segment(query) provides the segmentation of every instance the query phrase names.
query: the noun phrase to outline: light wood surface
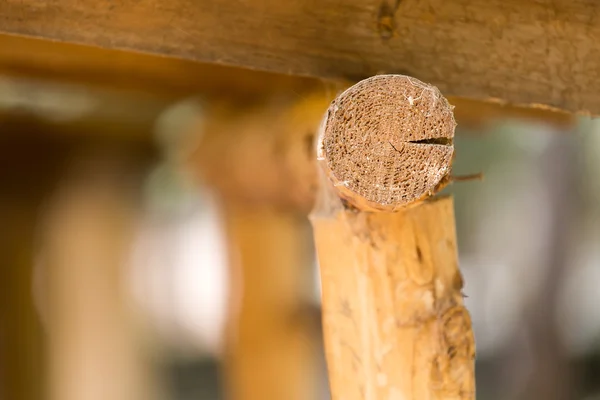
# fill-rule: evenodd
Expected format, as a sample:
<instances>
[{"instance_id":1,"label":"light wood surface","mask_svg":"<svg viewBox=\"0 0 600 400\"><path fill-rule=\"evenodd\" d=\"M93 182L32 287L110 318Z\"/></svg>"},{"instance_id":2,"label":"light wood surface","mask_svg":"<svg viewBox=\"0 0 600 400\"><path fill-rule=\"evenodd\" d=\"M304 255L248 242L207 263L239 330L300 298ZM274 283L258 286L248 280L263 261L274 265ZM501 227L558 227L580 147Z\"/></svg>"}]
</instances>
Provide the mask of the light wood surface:
<instances>
[{"instance_id":1,"label":"light wood surface","mask_svg":"<svg viewBox=\"0 0 600 400\"><path fill-rule=\"evenodd\" d=\"M145 341L133 308L132 297L129 292L128 271L137 217L135 187L123 177L132 171L114 167L113 159L105 154L104 158L89 154L85 162L73 164L48 202L40 224L41 252L39 257L44 293L43 309L47 330L47 398L51 400L96 400L109 398L114 400L155 399L158 391L152 376L150 359L144 348Z\"/></svg>"},{"instance_id":2,"label":"light wood surface","mask_svg":"<svg viewBox=\"0 0 600 400\"><path fill-rule=\"evenodd\" d=\"M457 262L455 226L452 198L444 198L395 213L357 213L353 211L341 211L327 218L317 216L312 219L321 272L323 296L323 322L332 400L398 399L411 400L474 399L474 342L469 314L463 306L462 279Z\"/></svg>"}]
</instances>

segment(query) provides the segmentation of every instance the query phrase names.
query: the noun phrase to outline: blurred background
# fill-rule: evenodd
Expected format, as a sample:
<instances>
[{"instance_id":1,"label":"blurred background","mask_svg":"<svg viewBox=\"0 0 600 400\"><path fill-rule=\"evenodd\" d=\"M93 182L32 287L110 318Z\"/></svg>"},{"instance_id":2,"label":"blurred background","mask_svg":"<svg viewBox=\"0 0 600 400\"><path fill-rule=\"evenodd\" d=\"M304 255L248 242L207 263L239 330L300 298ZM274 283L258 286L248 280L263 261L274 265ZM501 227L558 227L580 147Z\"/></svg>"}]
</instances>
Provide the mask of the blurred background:
<instances>
[{"instance_id":1,"label":"blurred background","mask_svg":"<svg viewBox=\"0 0 600 400\"><path fill-rule=\"evenodd\" d=\"M196 96L158 97L150 93L15 77L0 77L0 399L113 400L328 399L327 380L321 339L319 279L302 185L285 179L302 179L302 173L272 171L278 161L287 167L296 163L293 139L271 142L272 131L316 125L327 101L314 102L294 85L278 84L266 100L225 94L218 101L199 90ZM457 122L455 176L483 172L484 179L456 183L446 190L455 196L460 265L465 278L466 304L472 315L477 345L477 398L484 400L537 399L600 400L600 123L585 117L564 121L500 113L475 124ZM275 181L289 183L281 203L259 201ZM293 120L287 110L300 103L318 104L315 116ZM318 82L321 99L330 99L337 91ZM310 153L314 132L300 132ZM230 194L245 184L243 196Z\"/></svg>"}]
</instances>

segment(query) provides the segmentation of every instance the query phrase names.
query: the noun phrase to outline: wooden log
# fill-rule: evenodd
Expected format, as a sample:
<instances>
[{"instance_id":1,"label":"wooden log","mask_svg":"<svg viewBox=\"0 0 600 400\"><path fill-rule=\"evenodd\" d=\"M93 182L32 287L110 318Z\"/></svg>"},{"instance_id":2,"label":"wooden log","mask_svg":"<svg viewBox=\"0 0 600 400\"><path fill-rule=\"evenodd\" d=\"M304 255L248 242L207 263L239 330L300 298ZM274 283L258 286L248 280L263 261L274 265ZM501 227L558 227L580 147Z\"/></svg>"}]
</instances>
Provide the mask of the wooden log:
<instances>
[{"instance_id":1,"label":"wooden log","mask_svg":"<svg viewBox=\"0 0 600 400\"><path fill-rule=\"evenodd\" d=\"M175 60L159 58L122 52L78 46L67 54L79 54L77 62L71 62L57 56L47 62L62 75L46 74L39 70L39 74L20 67L4 76L0 60L0 125L23 123L36 119L45 124L55 133L79 136L105 136L134 137L148 140L157 117L186 96L201 97L209 103L219 102L220 111L210 110L210 134L226 135L218 152L223 153L238 146L230 137L229 132L262 132L262 140L272 141L273 136L266 133L262 124L271 124L248 115L257 111L264 115L268 112L276 118L291 108L301 108L305 98L325 103L331 100L337 91L347 87L349 83L300 78L220 66L212 66L187 62L188 66L179 70ZM575 117L568 113L540 108L518 107L499 102L485 102L451 97L451 102L457 107L455 114L461 126L478 130L498 120L514 118L565 127L571 126ZM0 36L0 59L3 51L11 53L18 65L27 65L26 61L19 64L20 55L38 55L32 63L48 64L43 61L54 52L43 46L29 46L26 38L13 43ZM252 124L241 129L234 124L241 118ZM282 130L287 132L299 130L291 125ZM101 70L96 73L89 70L93 67ZM257 86L256 82L269 82ZM50 97L61 101L48 101ZM3 135L8 129L0 129ZM68 45L56 43L59 47Z\"/></svg>"},{"instance_id":2,"label":"wooden log","mask_svg":"<svg viewBox=\"0 0 600 400\"><path fill-rule=\"evenodd\" d=\"M462 279L457 263L455 228L452 199L448 198L422 202L423 197L435 193L450 171L453 149L454 121L451 108L437 89L410 78L388 75L362 81L338 97L331 105L321 127L317 150L323 181L320 198L311 216L320 266L323 296L323 320L327 362L333 400L392 399L418 400L429 399L475 399L474 342L469 315L463 304Z\"/></svg>"},{"instance_id":3,"label":"wooden log","mask_svg":"<svg viewBox=\"0 0 600 400\"><path fill-rule=\"evenodd\" d=\"M200 143L188 160L188 168L201 180L215 188L227 198L248 204L261 205L269 204L281 208L310 212L313 206L318 185L317 172L312 146L320 120L334 97L349 85L340 82L332 83L321 89L309 91L300 95L279 95L256 106L242 108L237 102L225 101L210 101L201 122L193 127L201 136ZM450 103L455 105L454 114L460 126L475 130L485 130L485 125L500 120L510 119L544 122L561 127L569 127L575 125L575 118L570 114L549 111L541 109L521 108L499 103L486 103L457 98L449 98Z\"/></svg>"},{"instance_id":4,"label":"wooden log","mask_svg":"<svg viewBox=\"0 0 600 400\"><path fill-rule=\"evenodd\" d=\"M441 0L325 0L317 3L307 0L294 0L276 3L263 0L242 0L234 2L226 0L175 0L167 3L157 0L115 2L110 0L57 0L50 3L37 0L5 0L0 5L0 33L114 49L118 49L281 73L317 77L358 79L378 73L406 73L439 86L445 94L480 99L496 98L515 104L542 104L572 111L600 112L598 72L600 68L600 43L595 39L600 33L598 3L590 0L551 0L531 1L503 0L458 0L450 2Z\"/></svg>"},{"instance_id":5,"label":"wooden log","mask_svg":"<svg viewBox=\"0 0 600 400\"><path fill-rule=\"evenodd\" d=\"M267 207L253 207L230 203L226 208L226 223L228 234L231 264L230 273L232 298L227 328L224 379L227 398L233 400L303 400L315 398L318 392L317 382L318 352L314 322L306 311L311 285L311 264L308 250L310 237L308 227L304 219L293 213L276 211Z\"/></svg>"},{"instance_id":6,"label":"wooden log","mask_svg":"<svg viewBox=\"0 0 600 400\"><path fill-rule=\"evenodd\" d=\"M452 199L446 198L395 213L357 213L353 211L341 211L329 218L312 218L319 259L323 292L323 322L330 383L333 399L474 399L474 378L473 367L474 345L469 316L462 303L462 278L457 266L456 242Z\"/></svg>"}]
</instances>

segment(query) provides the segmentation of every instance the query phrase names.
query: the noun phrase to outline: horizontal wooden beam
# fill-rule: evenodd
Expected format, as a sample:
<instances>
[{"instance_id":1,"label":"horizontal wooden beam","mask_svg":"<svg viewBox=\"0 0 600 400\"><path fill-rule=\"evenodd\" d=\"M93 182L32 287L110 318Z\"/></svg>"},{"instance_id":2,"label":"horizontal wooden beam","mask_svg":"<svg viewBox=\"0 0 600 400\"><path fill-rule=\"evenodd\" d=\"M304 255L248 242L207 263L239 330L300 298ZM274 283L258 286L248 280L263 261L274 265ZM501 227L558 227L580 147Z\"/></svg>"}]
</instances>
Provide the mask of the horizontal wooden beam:
<instances>
[{"instance_id":1,"label":"horizontal wooden beam","mask_svg":"<svg viewBox=\"0 0 600 400\"><path fill-rule=\"evenodd\" d=\"M83 85L97 92L114 91L118 95L125 93L128 98L136 94L141 102L146 102L148 97L161 99L167 102L198 94L219 97L235 98L241 101L256 100L275 91L295 92L317 87L323 87L324 83L320 80L203 63L170 57L69 43L0 34L0 75L8 77L19 82L33 79L32 86L37 82L41 91L49 82L58 88L60 84L73 85ZM1 15L5 5L1 3L0 10ZM3 25L0 21L0 32Z\"/></svg>"},{"instance_id":2,"label":"horizontal wooden beam","mask_svg":"<svg viewBox=\"0 0 600 400\"><path fill-rule=\"evenodd\" d=\"M312 208L318 183L318 179L314 157L315 135L323 116L337 92L313 91L294 99L272 101L253 107L239 108L235 103L219 102L208 103L203 116L195 127L201 137L198 147L190 156L188 168L226 197L243 203L268 204L284 208L293 208L307 212ZM454 113L459 128L470 128L475 132L485 132L485 125L499 119L525 120L536 123L542 120L559 127L572 127L575 122L574 115L562 112L553 112L544 109L515 107L495 102L485 102L449 97L449 103L455 106Z\"/></svg>"},{"instance_id":3,"label":"horizontal wooden beam","mask_svg":"<svg viewBox=\"0 0 600 400\"><path fill-rule=\"evenodd\" d=\"M482 99L495 98L514 104L542 104L571 111L600 113L600 40L600 3L589 0L355 0L291 0L279 2L263 0L148 0L128 1L96 0L5 0L0 3L0 32L57 41L76 43L111 49L121 49L210 63L304 76L358 79L381 72L409 74L439 87L445 95Z\"/></svg>"}]
</instances>

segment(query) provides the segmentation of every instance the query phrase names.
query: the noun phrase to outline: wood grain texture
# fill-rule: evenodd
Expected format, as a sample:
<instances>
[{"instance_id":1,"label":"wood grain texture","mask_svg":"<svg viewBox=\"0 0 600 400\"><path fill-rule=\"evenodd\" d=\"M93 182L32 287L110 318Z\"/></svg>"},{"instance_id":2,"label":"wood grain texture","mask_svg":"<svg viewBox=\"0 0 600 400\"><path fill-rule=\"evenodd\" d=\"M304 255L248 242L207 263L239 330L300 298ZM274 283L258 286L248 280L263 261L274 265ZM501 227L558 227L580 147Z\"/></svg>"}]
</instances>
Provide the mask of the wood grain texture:
<instances>
[{"instance_id":1,"label":"wood grain texture","mask_svg":"<svg viewBox=\"0 0 600 400\"><path fill-rule=\"evenodd\" d=\"M407 74L439 87L443 94L481 99L496 98L515 104L543 104L572 111L600 112L600 100L597 95L600 88L600 43L596 39L600 33L600 4L593 0L453 0L405 0L393 2L389 0L293 0L282 2L263 0L178 0L170 1L58 0L51 2L36 0L5 0L0 5L0 31L12 35L30 36L56 41L72 42L113 49L123 49L212 63L307 76L359 79L381 72Z\"/></svg>"},{"instance_id":2,"label":"wood grain texture","mask_svg":"<svg viewBox=\"0 0 600 400\"><path fill-rule=\"evenodd\" d=\"M402 75L378 75L361 81L342 93L331 103L322 122L317 142L317 159L321 168L334 188L337 195L350 205L362 211L393 211L436 193L449 179L454 151L453 141L456 123L453 113L453 108L436 88L414 78Z\"/></svg>"},{"instance_id":3,"label":"wood grain texture","mask_svg":"<svg viewBox=\"0 0 600 400\"><path fill-rule=\"evenodd\" d=\"M144 100L143 96L159 97L167 101L201 93L213 97L236 98L243 101L254 100L274 91L299 91L320 86L320 80L196 62L178 58L83 45L0 34L0 75L24 79L31 78L41 81L45 80L57 84L75 84L84 85L93 90L123 92L127 95L136 94ZM0 3L0 15L5 4Z\"/></svg>"},{"instance_id":4,"label":"wood grain texture","mask_svg":"<svg viewBox=\"0 0 600 400\"><path fill-rule=\"evenodd\" d=\"M474 342L469 315L463 305L462 278L458 268L453 203L451 198L442 198L393 213L370 213L342 210L330 216L313 215L312 220L321 272L324 334L332 400L388 399L393 400L461 400L474 399Z\"/></svg>"}]
</instances>

